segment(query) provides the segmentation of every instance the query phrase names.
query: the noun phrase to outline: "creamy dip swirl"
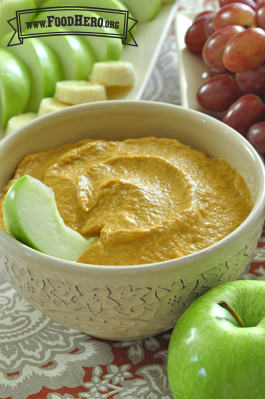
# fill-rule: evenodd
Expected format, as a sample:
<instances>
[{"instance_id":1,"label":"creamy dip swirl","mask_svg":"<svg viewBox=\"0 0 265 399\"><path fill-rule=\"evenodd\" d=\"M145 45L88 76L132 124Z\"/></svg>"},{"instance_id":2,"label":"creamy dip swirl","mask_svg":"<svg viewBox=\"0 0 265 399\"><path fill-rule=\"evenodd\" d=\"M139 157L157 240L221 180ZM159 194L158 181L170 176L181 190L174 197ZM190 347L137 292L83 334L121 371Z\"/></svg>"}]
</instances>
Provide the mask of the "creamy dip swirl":
<instances>
[{"instance_id":1,"label":"creamy dip swirl","mask_svg":"<svg viewBox=\"0 0 265 399\"><path fill-rule=\"evenodd\" d=\"M158 262L181 257L193 253L209 246L225 237L238 227L250 213L253 206L250 192L242 177L224 159L211 159L206 153L193 149L174 140L148 137L139 139L130 139L120 142L96 140L85 140L42 152L28 155L18 165L14 178L3 191L1 199L1 209L6 192L14 180L26 174L33 176L53 189L58 209L66 225L86 236L100 235L99 240L85 251L77 261L83 263L103 265L131 265ZM3 218L0 225L4 228Z\"/></svg>"}]
</instances>

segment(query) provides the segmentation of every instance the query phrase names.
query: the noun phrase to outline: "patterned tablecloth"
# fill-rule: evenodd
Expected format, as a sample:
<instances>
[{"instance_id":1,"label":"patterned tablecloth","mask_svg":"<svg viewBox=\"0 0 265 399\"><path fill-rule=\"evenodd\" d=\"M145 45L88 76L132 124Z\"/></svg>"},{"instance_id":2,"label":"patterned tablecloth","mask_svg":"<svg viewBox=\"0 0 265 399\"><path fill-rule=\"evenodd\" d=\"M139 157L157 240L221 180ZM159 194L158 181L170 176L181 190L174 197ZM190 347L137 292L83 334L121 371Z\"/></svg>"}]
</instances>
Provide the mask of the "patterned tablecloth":
<instances>
[{"instance_id":1,"label":"patterned tablecloth","mask_svg":"<svg viewBox=\"0 0 265 399\"><path fill-rule=\"evenodd\" d=\"M115 342L100 340L60 325L33 308L0 276L0 399L83 399L87 398L124 399L172 399L167 377L167 350L171 331L145 340L126 342ZM143 100L160 101L175 104L180 104L180 95L178 75L178 64L173 23L143 97ZM265 280L265 231L260 240L251 263L240 278L244 279L252 279ZM212 7L216 4L214 0L179 0L178 5L180 9L199 10Z\"/></svg>"}]
</instances>

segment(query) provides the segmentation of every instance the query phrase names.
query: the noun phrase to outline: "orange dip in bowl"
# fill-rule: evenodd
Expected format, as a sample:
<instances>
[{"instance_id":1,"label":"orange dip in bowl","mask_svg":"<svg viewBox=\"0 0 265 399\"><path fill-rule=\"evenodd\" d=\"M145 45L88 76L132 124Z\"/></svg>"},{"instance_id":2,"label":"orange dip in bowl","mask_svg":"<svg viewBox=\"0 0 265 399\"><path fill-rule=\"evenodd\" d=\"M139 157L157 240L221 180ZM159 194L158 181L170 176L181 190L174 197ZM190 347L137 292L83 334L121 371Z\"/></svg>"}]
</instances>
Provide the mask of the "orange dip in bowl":
<instances>
[{"instance_id":1,"label":"orange dip in bowl","mask_svg":"<svg viewBox=\"0 0 265 399\"><path fill-rule=\"evenodd\" d=\"M53 189L58 209L66 225L86 236L100 235L100 239L82 254L77 262L102 265L134 265L158 262L181 257L201 250L219 241L233 231L246 219L253 207L251 194L244 180L232 166L222 159L212 159L205 153L182 144L176 140L147 137L139 139L129 139L119 142L86 139L76 143L67 144L44 152L27 155L19 164L14 177L3 191L0 201L1 211L0 225L4 228L2 208L6 192L14 180L26 174L31 175Z\"/></svg>"}]
</instances>

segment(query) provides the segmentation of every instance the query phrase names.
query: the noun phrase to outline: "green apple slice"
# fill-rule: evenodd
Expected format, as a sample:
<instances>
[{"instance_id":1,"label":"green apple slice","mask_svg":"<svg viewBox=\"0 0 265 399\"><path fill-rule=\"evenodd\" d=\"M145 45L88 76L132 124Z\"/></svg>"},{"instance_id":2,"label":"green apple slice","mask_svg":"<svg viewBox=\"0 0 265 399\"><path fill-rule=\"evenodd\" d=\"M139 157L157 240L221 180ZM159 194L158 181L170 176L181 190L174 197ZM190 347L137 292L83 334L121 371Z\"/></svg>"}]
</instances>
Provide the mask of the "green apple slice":
<instances>
[{"instance_id":1,"label":"green apple slice","mask_svg":"<svg viewBox=\"0 0 265 399\"><path fill-rule=\"evenodd\" d=\"M15 45L7 48L10 52L22 60L28 68L31 78L31 88L29 100L25 109L26 112L37 112L42 98L47 97L53 97L55 90L56 82L64 79L62 67L57 56L47 45L37 38L24 39L23 45ZM1 47L6 49L9 42L12 36L8 33L0 43Z\"/></svg>"},{"instance_id":2,"label":"green apple slice","mask_svg":"<svg viewBox=\"0 0 265 399\"><path fill-rule=\"evenodd\" d=\"M21 60L6 50L0 48L0 124L3 129L5 129L10 118L23 112L29 99L30 91L30 76L27 68Z\"/></svg>"},{"instance_id":3,"label":"green apple slice","mask_svg":"<svg viewBox=\"0 0 265 399\"><path fill-rule=\"evenodd\" d=\"M7 21L11 19L16 18L16 11L19 11L29 9L35 9L37 8L36 4L34 0L1 0L0 3L0 38L4 37L8 32L14 32L13 28L11 26ZM29 22L34 19L35 13L31 13L29 14L28 15L28 20Z\"/></svg>"},{"instance_id":4,"label":"green apple slice","mask_svg":"<svg viewBox=\"0 0 265 399\"><path fill-rule=\"evenodd\" d=\"M123 47L121 39L105 36L99 36L81 35L89 44L92 48L95 54L97 61L115 60L119 60L122 53ZM43 11L36 16L35 21L48 21L48 17L54 17L54 11ZM67 1L62 4L61 0L49 0L49 7L56 7L64 5L70 6L78 6L72 3L75 0ZM113 29L101 27L96 27L92 29L94 32L106 35L111 35L109 34L118 32ZM65 28L69 31L80 32L86 32L86 28L82 25L66 26ZM71 10L65 10L60 13L56 13L56 17L73 17L76 13ZM82 11L83 20L84 22L84 18L94 18L98 19L99 15L93 12L87 11ZM51 22L53 28L56 26ZM46 3L42 6L46 8ZM43 33L45 33L45 29L42 29ZM33 34L33 27L31 30Z\"/></svg>"},{"instance_id":5,"label":"green apple slice","mask_svg":"<svg viewBox=\"0 0 265 399\"><path fill-rule=\"evenodd\" d=\"M71 35L51 36L46 36L42 35L37 38L50 47L57 55L62 66L64 78L66 80L83 80L87 79L91 72L96 59L94 52L89 44L83 37ZM35 28L34 31L37 34L43 34L43 28ZM65 32L65 29L54 28L53 31L60 32ZM45 32L48 32L49 28L45 28ZM29 29L23 33L31 32Z\"/></svg>"},{"instance_id":6,"label":"green apple slice","mask_svg":"<svg viewBox=\"0 0 265 399\"><path fill-rule=\"evenodd\" d=\"M38 180L28 175L24 175L13 183L8 192L4 202L3 213L5 226L8 233L16 239L32 248L49 255L66 260L76 261L85 250L92 244L97 241L98 237L85 238L77 232L65 225L58 211L52 189L48 187Z\"/></svg>"},{"instance_id":7,"label":"green apple slice","mask_svg":"<svg viewBox=\"0 0 265 399\"><path fill-rule=\"evenodd\" d=\"M63 5L66 6L74 6L91 7L98 8L115 10L122 11L128 11L130 19L135 19L134 15L131 12L122 1L118 0L64 0ZM61 0L47 0L43 5L42 3L42 8L47 7L53 7L62 6ZM104 19L106 19L106 13L98 11L95 12ZM124 27L119 25L117 29L120 34L123 34ZM134 25L134 21L128 20L128 30ZM135 29L134 27L131 32L134 35ZM129 41L130 37L129 38L125 41Z\"/></svg>"},{"instance_id":8,"label":"green apple slice","mask_svg":"<svg viewBox=\"0 0 265 399\"><path fill-rule=\"evenodd\" d=\"M123 0L123 2L130 10L135 16L136 20L140 23L144 23L150 21L155 18L155 17L159 11L162 5L162 0L143 0L145 1L139 0Z\"/></svg>"}]
</instances>

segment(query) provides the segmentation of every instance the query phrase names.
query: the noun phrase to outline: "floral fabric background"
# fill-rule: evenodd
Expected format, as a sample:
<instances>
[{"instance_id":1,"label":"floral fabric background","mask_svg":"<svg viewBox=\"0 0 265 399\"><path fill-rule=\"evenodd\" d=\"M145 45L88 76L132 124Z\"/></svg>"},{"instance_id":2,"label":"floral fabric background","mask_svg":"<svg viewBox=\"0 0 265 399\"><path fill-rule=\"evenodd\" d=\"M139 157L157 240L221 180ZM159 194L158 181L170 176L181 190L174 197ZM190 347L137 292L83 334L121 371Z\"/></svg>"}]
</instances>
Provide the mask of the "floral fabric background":
<instances>
[{"instance_id":1,"label":"floral fabric background","mask_svg":"<svg viewBox=\"0 0 265 399\"><path fill-rule=\"evenodd\" d=\"M104 399L172 399L167 377L167 350L171 331L145 340L128 342L115 342L96 339L61 325L48 318L28 304L0 275L0 399ZM173 25L166 39L157 63L142 99L176 104L180 104L180 94L178 78L178 63L174 33ZM263 233L251 263L240 278L265 280L265 233ZM215 7L217 3L213 0L178 0L178 9L198 10Z\"/></svg>"}]
</instances>

